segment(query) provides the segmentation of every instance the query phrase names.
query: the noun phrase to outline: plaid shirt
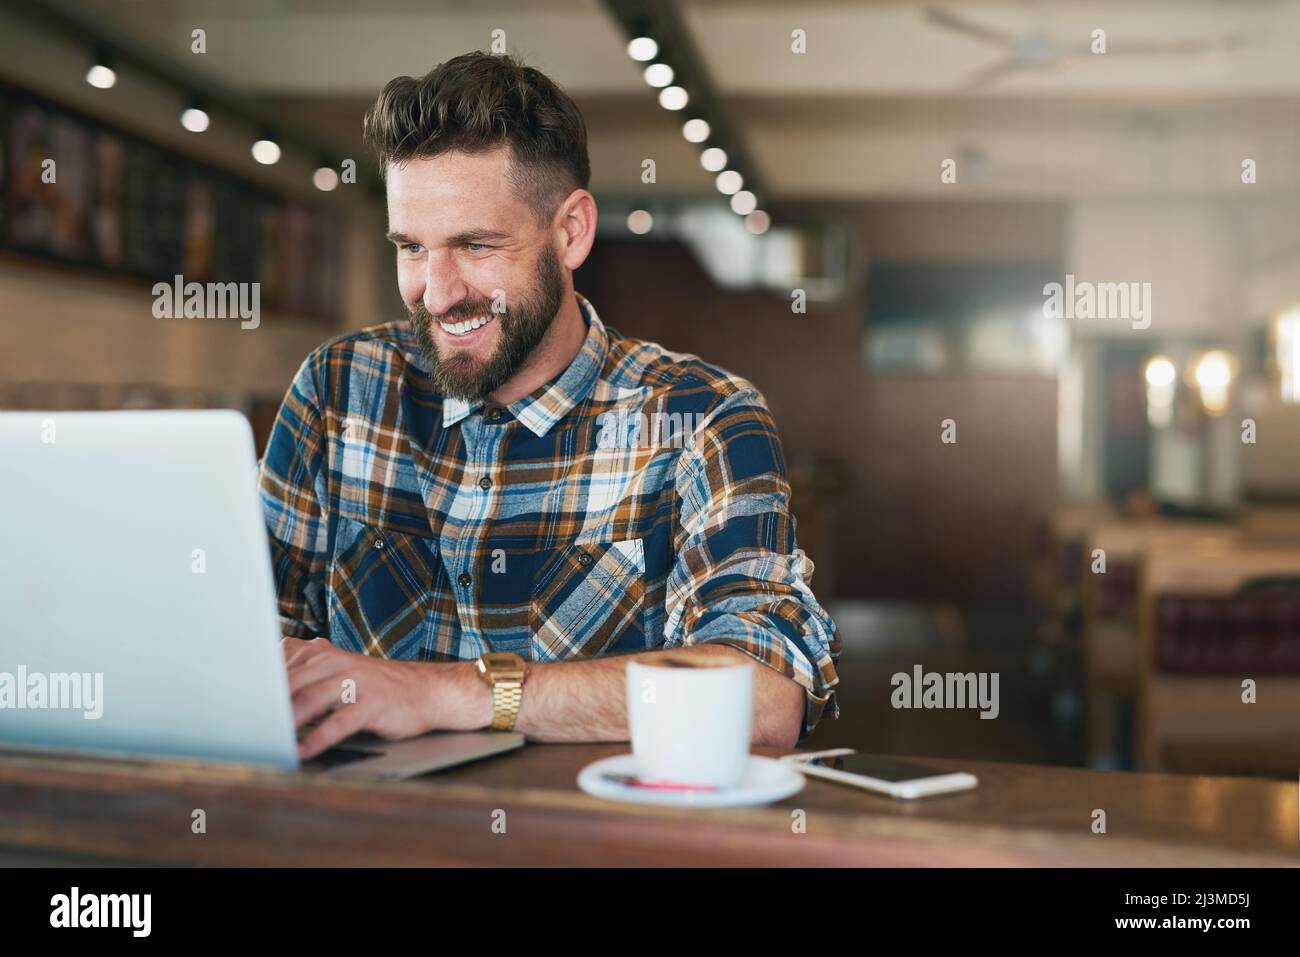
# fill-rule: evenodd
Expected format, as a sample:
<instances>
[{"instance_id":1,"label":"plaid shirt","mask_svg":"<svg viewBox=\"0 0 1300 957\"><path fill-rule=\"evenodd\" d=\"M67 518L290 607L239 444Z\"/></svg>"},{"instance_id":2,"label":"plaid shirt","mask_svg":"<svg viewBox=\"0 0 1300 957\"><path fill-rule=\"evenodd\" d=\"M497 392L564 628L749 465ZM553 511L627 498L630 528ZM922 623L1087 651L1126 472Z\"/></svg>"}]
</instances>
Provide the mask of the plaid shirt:
<instances>
[{"instance_id":1,"label":"plaid shirt","mask_svg":"<svg viewBox=\"0 0 1300 957\"><path fill-rule=\"evenodd\" d=\"M731 645L801 684L806 690L804 737L824 714L839 717L833 690L841 640L808 586L814 565L797 546L779 435L762 396L750 383L693 357L623 336L603 324L587 299L577 295L589 331L579 355L556 379L508 406L448 398L435 391L411 327L405 319L335 338L311 353L296 375L277 416L259 472L284 634L301 637L327 636L337 647L388 658L427 661L472 659L489 650L517 652L529 661L556 661L712 642Z\"/></svg>"}]
</instances>

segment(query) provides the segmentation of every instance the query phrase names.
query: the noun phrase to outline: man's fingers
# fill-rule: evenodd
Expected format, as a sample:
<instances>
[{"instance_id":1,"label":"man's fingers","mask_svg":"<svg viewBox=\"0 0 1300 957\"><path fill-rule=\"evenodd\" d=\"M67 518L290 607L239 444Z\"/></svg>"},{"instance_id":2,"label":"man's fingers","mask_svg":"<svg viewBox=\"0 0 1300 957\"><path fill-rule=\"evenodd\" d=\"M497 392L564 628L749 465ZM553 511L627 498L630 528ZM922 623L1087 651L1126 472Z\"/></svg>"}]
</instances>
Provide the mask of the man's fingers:
<instances>
[{"instance_id":1,"label":"man's fingers","mask_svg":"<svg viewBox=\"0 0 1300 957\"><path fill-rule=\"evenodd\" d=\"M340 652L336 654L316 654L298 659L288 667L288 679L291 696L301 689L330 675L348 670L352 662L347 652Z\"/></svg>"},{"instance_id":2,"label":"man's fingers","mask_svg":"<svg viewBox=\"0 0 1300 957\"><path fill-rule=\"evenodd\" d=\"M293 695L292 704L295 728L300 729L306 724L344 703L342 681L334 677L327 677L303 688Z\"/></svg>"},{"instance_id":3,"label":"man's fingers","mask_svg":"<svg viewBox=\"0 0 1300 957\"><path fill-rule=\"evenodd\" d=\"M367 719L359 706L350 705L333 711L326 719L299 742L299 756L301 760L309 760L315 757L321 752L344 740L362 729Z\"/></svg>"}]
</instances>

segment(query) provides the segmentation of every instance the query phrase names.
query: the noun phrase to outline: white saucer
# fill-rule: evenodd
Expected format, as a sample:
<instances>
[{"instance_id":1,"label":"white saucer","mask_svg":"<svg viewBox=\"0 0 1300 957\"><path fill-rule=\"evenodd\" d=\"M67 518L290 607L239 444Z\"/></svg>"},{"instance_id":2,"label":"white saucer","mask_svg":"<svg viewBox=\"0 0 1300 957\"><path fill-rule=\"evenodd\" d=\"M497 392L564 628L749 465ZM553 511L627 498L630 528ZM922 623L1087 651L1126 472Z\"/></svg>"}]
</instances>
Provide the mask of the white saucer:
<instances>
[{"instance_id":1,"label":"white saucer","mask_svg":"<svg viewBox=\"0 0 1300 957\"><path fill-rule=\"evenodd\" d=\"M786 798L802 790L806 782L804 776L788 764L765 756L752 755L741 783L736 787L714 791L681 791L648 789L605 780L603 774L636 775L638 768L633 754L625 754L599 760L588 765L580 771L577 782L582 791L597 797L634 803L689 807L728 807L766 804Z\"/></svg>"}]
</instances>

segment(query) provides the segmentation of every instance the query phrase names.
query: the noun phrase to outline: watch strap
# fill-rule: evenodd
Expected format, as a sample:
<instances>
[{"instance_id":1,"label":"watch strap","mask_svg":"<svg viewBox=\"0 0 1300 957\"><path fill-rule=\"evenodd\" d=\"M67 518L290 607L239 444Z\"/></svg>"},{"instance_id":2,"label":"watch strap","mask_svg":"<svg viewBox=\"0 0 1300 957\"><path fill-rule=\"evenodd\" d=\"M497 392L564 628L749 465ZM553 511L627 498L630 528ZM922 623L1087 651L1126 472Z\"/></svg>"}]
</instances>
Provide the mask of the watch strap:
<instances>
[{"instance_id":1,"label":"watch strap","mask_svg":"<svg viewBox=\"0 0 1300 957\"><path fill-rule=\"evenodd\" d=\"M515 678L494 678L492 684L494 714L491 729L501 731L510 731L514 728L522 702L522 680Z\"/></svg>"}]
</instances>

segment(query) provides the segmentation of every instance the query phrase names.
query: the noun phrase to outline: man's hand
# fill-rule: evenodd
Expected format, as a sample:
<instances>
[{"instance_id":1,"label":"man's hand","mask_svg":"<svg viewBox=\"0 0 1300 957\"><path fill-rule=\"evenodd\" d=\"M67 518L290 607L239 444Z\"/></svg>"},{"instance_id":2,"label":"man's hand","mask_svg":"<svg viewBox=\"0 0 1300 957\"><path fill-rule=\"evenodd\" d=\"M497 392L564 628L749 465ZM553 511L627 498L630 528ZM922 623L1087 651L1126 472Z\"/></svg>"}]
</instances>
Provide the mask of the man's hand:
<instances>
[{"instance_id":1,"label":"man's hand","mask_svg":"<svg viewBox=\"0 0 1300 957\"><path fill-rule=\"evenodd\" d=\"M427 663L383 660L339 649L323 638L308 640L285 636L282 641L292 699L295 726L298 730L318 719L322 721L299 741L299 758L306 761L357 732L366 730L391 741L435 730L477 730L491 723L491 693L474 671L474 662Z\"/></svg>"}]
</instances>

